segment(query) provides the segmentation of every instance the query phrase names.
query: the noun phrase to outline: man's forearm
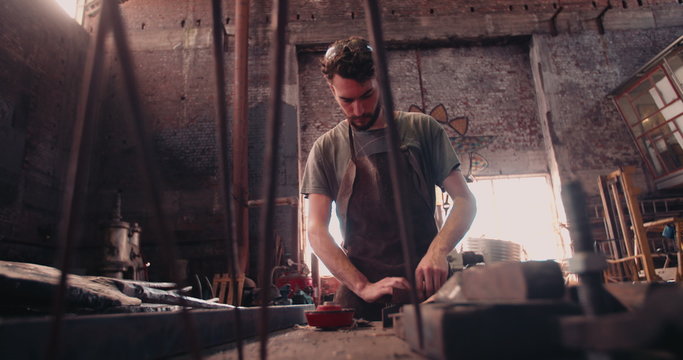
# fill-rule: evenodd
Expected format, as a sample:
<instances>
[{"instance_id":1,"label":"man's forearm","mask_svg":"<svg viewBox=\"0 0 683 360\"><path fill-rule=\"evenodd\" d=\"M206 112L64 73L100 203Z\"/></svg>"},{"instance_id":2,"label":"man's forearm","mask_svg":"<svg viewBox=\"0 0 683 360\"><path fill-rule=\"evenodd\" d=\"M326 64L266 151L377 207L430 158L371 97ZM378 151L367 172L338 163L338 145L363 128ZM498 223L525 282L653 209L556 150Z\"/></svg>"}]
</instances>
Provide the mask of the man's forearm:
<instances>
[{"instance_id":1,"label":"man's forearm","mask_svg":"<svg viewBox=\"0 0 683 360\"><path fill-rule=\"evenodd\" d=\"M468 230L476 213L476 201L459 171L453 170L445 180L443 184L448 193L453 199L454 206L440 231L433 240L427 252L418 265L416 272L416 285L421 296L426 297L430 296L441 287L447 278L448 272L447 255Z\"/></svg>"},{"instance_id":2,"label":"man's forearm","mask_svg":"<svg viewBox=\"0 0 683 360\"><path fill-rule=\"evenodd\" d=\"M473 220L476 213L476 202L473 197L465 196L453 198L454 207L449 214L442 228L430 245L429 251L439 256L445 257L457 244L462 238L468 230Z\"/></svg>"},{"instance_id":3,"label":"man's forearm","mask_svg":"<svg viewBox=\"0 0 683 360\"><path fill-rule=\"evenodd\" d=\"M357 294L369 283L367 277L360 272L350 261L348 257L334 241L331 235L326 230L315 230L309 231L309 239L312 247L315 253L335 277L344 285Z\"/></svg>"}]
</instances>

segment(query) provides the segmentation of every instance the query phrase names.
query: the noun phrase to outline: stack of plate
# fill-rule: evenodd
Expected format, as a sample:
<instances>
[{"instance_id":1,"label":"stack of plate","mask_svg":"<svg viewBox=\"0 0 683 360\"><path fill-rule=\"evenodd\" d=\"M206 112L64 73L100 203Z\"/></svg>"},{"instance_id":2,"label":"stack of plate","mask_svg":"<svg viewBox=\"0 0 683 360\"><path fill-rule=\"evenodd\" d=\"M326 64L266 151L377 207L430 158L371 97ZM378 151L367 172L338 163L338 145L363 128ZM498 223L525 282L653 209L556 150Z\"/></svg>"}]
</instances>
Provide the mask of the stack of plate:
<instances>
[{"instance_id":1,"label":"stack of plate","mask_svg":"<svg viewBox=\"0 0 683 360\"><path fill-rule=\"evenodd\" d=\"M506 261L520 261L521 257L521 245L510 241L482 238L467 238L462 245L462 251L471 251L484 256L484 262L487 264Z\"/></svg>"}]
</instances>

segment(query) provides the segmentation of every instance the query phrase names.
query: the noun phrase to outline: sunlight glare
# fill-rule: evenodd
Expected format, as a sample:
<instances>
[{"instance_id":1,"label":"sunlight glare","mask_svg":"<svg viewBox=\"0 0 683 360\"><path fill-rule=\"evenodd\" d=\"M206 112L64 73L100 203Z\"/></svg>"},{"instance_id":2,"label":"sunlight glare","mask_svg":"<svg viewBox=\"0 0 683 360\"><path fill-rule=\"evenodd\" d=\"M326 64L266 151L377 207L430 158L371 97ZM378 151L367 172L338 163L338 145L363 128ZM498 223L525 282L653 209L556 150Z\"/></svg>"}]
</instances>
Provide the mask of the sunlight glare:
<instances>
[{"instance_id":1,"label":"sunlight glare","mask_svg":"<svg viewBox=\"0 0 683 360\"><path fill-rule=\"evenodd\" d=\"M510 178L479 180L469 185L477 200L478 212L474 222L465 237L480 237L507 240L520 244L525 250L529 260L562 259L563 255L559 244L561 240L557 227L556 212L550 186L545 176Z\"/></svg>"},{"instance_id":2,"label":"sunlight glare","mask_svg":"<svg viewBox=\"0 0 683 360\"><path fill-rule=\"evenodd\" d=\"M521 245L523 249L522 260L544 260L551 259L560 260L566 257L562 248L556 209L552 191L547 176L534 176L506 177L478 180L468 185L477 200L477 215L469 231L463 238L487 238L511 241ZM329 230L337 244L341 246L342 238L339 223L333 202ZM306 239L305 254L305 262L310 266L311 248ZM319 265L320 276L332 275L321 261ZM308 199L304 203L304 212L308 213Z\"/></svg>"},{"instance_id":3,"label":"sunlight glare","mask_svg":"<svg viewBox=\"0 0 683 360\"><path fill-rule=\"evenodd\" d=\"M77 0L56 0L56 1L60 6L70 17L75 18L76 16L77 4Z\"/></svg>"}]
</instances>

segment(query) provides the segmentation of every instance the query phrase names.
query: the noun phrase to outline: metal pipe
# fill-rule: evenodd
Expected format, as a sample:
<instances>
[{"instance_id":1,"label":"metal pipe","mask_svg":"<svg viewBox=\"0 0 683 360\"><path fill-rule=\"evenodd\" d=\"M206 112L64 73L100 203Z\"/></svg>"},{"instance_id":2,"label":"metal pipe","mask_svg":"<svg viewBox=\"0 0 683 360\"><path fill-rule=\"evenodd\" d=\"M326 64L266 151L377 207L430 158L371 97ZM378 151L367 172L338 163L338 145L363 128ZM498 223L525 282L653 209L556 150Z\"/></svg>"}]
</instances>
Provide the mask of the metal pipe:
<instances>
[{"instance_id":1,"label":"metal pipe","mask_svg":"<svg viewBox=\"0 0 683 360\"><path fill-rule=\"evenodd\" d=\"M405 266L406 276L411 285L410 294L411 302L415 308L418 333L419 347L423 348L423 338L421 313L418 301L416 283L414 270L416 266L415 257L415 247L413 241L413 231L412 224L408 217L408 213L404 211L404 196L408 193L404 179L400 174L405 174L403 162L399 161L400 151L400 143L398 131L393 114L394 108L389 80L386 56L381 23L381 17L377 1L365 0L366 15L365 13L366 23L372 43L374 47L373 56L376 72L376 76L380 87L383 112L388 128L389 166L394 196L394 203Z\"/></svg>"},{"instance_id":2,"label":"metal pipe","mask_svg":"<svg viewBox=\"0 0 683 360\"><path fill-rule=\"evenodd\" d=\"M317 257L314 253L310 253L311 265L311 275L313 284L314 292L314 302L317 306L322 304L321 300L322 296L321 282L319 272L319 261Z\"/></svg>"},{"instance_id":3,"label":"metal pipe","mask_svg":"<svg viewBox=\"0 0 683 360\"><path fill-rule=\"evenodd\" d=\"M85 127L93 128L95 124L86 124L86 119L94 119L95 98L101 87L101 77L97 76L102 70L105 36L109 27L107 11L102 11L98 25L89 48L73 131L68 165L66 173L64 193L61 205L61 216L58 231L58 242L59 260L58 267L61 271L59 284L53 298L52 310L53 316L47 358L58 358L60 351L60 342L64 309L64 300L67 284L67 277L70 268L75 229L79 219L85 196L82 191L74 191L85 187L87 170L88 162L85 158L91 152L86 149L87 145L84 141Z\"/></svg>"},{"instance_id":4,"label":"metal pipe","mask_svg":"<svg viewBox=\"0 0 683 360\"><path fill-rule=\"evenodd\" d=\"M281 124L281 117L282 109L281 102L283 90L285 58L284 54L285 42L285 33L287 22L287 10L288 4L287 0L276 0L273 5L271 48L270 52L271 62L269 85L271 90L269 102L269 110L266 125L266 133L263 170L264 177L262 195L265 200L260 217L259 260L260 265L259 282L262 288L261 295L260 348L261 359L267 359L268 313L268 294L271 282L269 276L273 258L271 242L273 235L272 225L273 221L277 171L277 151L279 147L279 136Z\"/></svg>"},{"instance_id":5,"label":"metal pipe","mask_svg":"<svg viewBox=\"0 0 683 360\"><path fill-rule=\"evenodd\" d=\"M132 111L132 118L122 122L132 140L133 144L140 152L139 173L145 195L147 196L148 204L152 206L153 222L161 234L163 252L167 261L172 279L176 284L180 283L180 277L173 263L178 258L175 246L177 240L162 206L162 199L160 191L162 183L155 150L148 128L140 100L137 81L134 72L134 67L127 41L125 30L119 9L117 0L103 0L102 7L108 7L107 12L111 13L111 22L115 43L123 74L124 85ZM189 313L187 306L183 305L182 315L186 327L192 354L195 359L201 359L200 346L195 325Z\"/></svg>"},{"instance_id":6,"label":"metal pipe","mask_svg":"<svg viewBox=\"0 0 683 360\"><path fill-rule=\"evenodd\" d=\"M234 215L234 237L238 244L240 262L239 266L240 274L245 273L248 265L249 253L249 223L247 203L249 196L248 173L248 43L249 21L249 0L236 0L235 5L236 26L235 35L235 56L234 89L235 93L233 107L232 138L232 184Z\"/></svg>"},{"instance_id":7,"label":"metal pipe","mask_svg":"<svg viewBox=\"0 0 683 360\"><path fill-rule=\"evenodd\" d=\"M212 0L214 65L215 81L215 106L216 148L219 184L218 189L221 206L224 210L223 233L226 238L227 261L229 265L229 272L233 274L232 289L232 294L235 294L235 305L240 305L241 301L238 296L239 278L240 273L237 252L237 238L233 238L232 213L231 207L234 203L228 198L231 190L230 175L227 154L228 145L227 108L225 81L224 55L223 42L225 32L222 21L222 0ZM235 307L234 311L235 319L233 326L236 337L239 360L243 360L242 321L239 307Z\"/></svg>"}]
</instances>

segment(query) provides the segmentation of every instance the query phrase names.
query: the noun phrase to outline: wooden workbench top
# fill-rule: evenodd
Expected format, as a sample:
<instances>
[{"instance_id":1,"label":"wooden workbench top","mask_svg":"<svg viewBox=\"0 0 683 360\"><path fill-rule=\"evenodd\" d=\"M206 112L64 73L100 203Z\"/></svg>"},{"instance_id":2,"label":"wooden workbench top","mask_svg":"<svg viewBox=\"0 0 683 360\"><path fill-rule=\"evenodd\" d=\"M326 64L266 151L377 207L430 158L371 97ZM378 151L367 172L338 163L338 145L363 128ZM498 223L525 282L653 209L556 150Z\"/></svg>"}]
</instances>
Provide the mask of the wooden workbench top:
<instances>
[{"instance_id":1,"label":"wooden workbench top","mask_svg":"<svg viewBox=\"0 0 683 360\"><path fill-rule=\"evenodd\" d=\"M350 330L324 331L310 327L304 326L272 333L268 343L268 360L294 359L298 360L313 359L345 360L350 359L426 359L412 351L408 344L394 335L393 329L383 329L381 322L372 322L370 327L355 328ZM207 360L237 360L237 351L233 344L205 352L203 358ZM244 359L259 359L259 343L257 339L250 339L244 345Z\"/></svg>"}]
</instances>

